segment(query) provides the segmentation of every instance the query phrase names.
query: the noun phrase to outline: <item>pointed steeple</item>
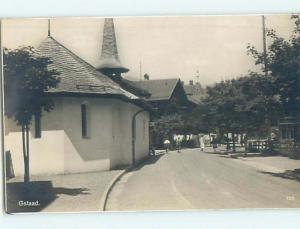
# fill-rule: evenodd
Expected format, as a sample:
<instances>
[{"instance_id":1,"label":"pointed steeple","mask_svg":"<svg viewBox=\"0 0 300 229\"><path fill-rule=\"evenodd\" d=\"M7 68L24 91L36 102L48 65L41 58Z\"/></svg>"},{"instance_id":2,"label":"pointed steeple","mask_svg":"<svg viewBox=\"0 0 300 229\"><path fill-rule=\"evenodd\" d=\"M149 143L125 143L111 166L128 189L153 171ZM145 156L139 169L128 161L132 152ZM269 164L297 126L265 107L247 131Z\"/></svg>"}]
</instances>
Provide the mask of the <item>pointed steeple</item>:
<instances>
[{"instance_id":1,"label":"pointed steeple","mask_svg":"<svg viewBox=\"0 0 300 229\"><path fill-rule=\"evenodd\" d=\"M48 37L52 36L51 35L51 24L49 23L51 23L49 18L48 21Z\"/></svg>"},{"instance_id":2,"label":"pointed steeple","mask_svg":"<svg viewBox=\"0 0 300 229\"><path fill-rule=\"evenodd\" d=\"M112 18L105 18L104 25L103 35L103 39L101 55L100 63L97 69L103 73L109 76L120 76L121 74L129 71L129 69L122 66L120 62L118 52L116 38L114 27L114 23Z\"/></svg>"}]
</instances>

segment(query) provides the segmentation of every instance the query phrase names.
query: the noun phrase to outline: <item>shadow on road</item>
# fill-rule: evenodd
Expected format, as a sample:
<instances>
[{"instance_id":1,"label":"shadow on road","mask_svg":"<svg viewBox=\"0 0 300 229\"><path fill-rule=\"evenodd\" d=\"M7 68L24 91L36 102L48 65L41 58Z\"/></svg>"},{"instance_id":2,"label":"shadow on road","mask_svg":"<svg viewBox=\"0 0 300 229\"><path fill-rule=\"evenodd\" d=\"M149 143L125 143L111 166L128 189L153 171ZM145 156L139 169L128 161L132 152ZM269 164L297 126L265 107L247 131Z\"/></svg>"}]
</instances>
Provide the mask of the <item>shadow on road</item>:
<instances>
[{"instance_id":1,"label":"shadow on road","mask_svg":"<svg viewBox=\"0 0 300 229\"><path fill-rule=\"evenodd\" d=\"M73 188L57 187L53 187L52 182L50 181L36 181L34 182L30 182L28 189L24 189L24 182L14 182L6 184L7 204L7 213L28 212L38 212L40 211L50 204L61 195L68 195L72 196L83 195L89 195L89 189L83 188Z\"/></svg>"},{"instance_id":2,"label":"shadow on road","mask_svg":"<svg viewBox=\"0 0 300 229\"><path fill-rule=\"evenodd\" d=\"M213 152L204 151L205 153L219 155L226 155L229 153L226 151L214 151L216 152L212 151Z\"/></svg>"},{"instance_id":3,"label":"shadow on road","mask_svg":"<svg viewBox=\"0 0 300 229\"><path fill-rule=\"evenodd\" d=\"M257 153L235 152L213 152L209 152L209 154L215 154L221 156L219 157L235 159L240 158L256 158L277 157L285 157L281 155L276 154L278 155L267 154Z\"/></svg>"},{"instance_id":4,"label":"shadow on road","mask_svg":"<svg viewBox=\"0 0 300 229\"><path fill-rule=\"evenodd\" d=\"M286 170L285 172L281 173L277 173L262 171L260 171L261 173L271 175L275 177L277 177L293 180L300 182L300 169L296 169L292 170Z\"/></svg>"},{"instance_id":5,"label":"shadow on road","mask_svg":"<svg viewBox=\"0 0 300 229\"><path fill-rule=\"evenodd\" d=\"M166 154L160 154L158 155L153 155L142 161L136 166L135 167L131 169L131 171L135 171L139 170L143 167L147 165L155 164L159 159L165 155Z\"/></svg>"}]
</instances>

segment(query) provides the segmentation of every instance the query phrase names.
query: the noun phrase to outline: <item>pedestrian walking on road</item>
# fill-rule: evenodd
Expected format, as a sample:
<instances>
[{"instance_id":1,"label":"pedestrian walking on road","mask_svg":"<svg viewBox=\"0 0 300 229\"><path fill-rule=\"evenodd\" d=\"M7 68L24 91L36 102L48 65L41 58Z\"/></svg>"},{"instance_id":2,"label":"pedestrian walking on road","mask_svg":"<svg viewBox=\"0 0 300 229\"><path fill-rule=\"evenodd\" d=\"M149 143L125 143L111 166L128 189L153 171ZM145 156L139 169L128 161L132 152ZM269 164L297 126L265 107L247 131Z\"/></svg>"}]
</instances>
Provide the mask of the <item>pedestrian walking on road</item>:
<instances>
[{"instance_id":1,"label":"pedestrian walking on road","mask_svg":"<svg viewBox=\"0 0 300 229\"><path fill-rule=\"evenodd\" d=\"M168 153L170 145L170 142L167 138L164 142L164 146L166 150L166 153Z\"/></svg>"},{"instance_id":2,"label":"pedestrian walking on road","mask_svg":"<svg viewBox=\"0 0 300 229\"><path fill-rule=\"evenodd\" d=\"M175 137L176 148L178 153L182 152L181 151L181 139L179 135L175 135L174 139Z\"/></svg>"},{"instance_id":3,"label":"pedestrian walking on road","mask_svg":"<svg viewBox=\"0 0 300 229\"><path fill-rule=\"evenodd\" d=\"M199 142L201 150L202 151L204 151L205 146L204 141L204 135L200 134L199 135Z\"/></svg>"},{"instance_id":4,"label":"pedestrian walking on road","mask_svg":"<svg viewBox=\"0 0 300 229\"><path fill-rule=\"evenodd\" d=\"M218 146L217 145L217 139L215 138L213 138L212 143L214 152L216 152Z\"/></svg>"}]
</instances>

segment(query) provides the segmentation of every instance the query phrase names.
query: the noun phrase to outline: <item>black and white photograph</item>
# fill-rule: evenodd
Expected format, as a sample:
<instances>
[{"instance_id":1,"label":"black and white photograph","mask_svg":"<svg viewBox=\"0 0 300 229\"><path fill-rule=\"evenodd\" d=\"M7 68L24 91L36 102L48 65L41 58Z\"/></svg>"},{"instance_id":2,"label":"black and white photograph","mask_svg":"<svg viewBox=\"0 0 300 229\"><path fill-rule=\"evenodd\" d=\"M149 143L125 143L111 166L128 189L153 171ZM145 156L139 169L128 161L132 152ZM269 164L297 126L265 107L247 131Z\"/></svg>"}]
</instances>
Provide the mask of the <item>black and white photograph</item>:
<instances>
[{"instance_id":1,"label":"black and white photograph","mask_svg":"<svg viewBox=\"0 0 300 229\"><path fill-rule=\"evenodd\" d=\"M217 209L300 209L300 14L266 14L260 15L165 16L103 17L6 18L1 21L3 76L3 120L5 192L5 209L7 213L58 212L149 211L193 211Z\"/></svg>"}]
</instances>

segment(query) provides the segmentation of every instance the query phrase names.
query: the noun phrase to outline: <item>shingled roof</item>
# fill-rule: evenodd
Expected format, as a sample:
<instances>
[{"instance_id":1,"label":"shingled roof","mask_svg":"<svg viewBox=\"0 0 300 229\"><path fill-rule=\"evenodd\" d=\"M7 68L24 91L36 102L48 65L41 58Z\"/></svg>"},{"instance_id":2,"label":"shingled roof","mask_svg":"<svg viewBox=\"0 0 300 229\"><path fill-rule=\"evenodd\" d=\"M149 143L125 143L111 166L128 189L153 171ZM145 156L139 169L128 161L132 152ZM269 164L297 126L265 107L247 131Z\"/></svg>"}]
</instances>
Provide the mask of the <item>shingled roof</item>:
<instances>
[{"instance_id":1,"label":"shingled roof","mask_svg":"<svg viewBox=\"0 0 300 229\"><path fill-rule=\"evenodd\" d=\"M109 95L113 95L117 97L129 99L138 99L140 98L131 93L123 89L116 83L108 77L103 74L99 72L92 66L83 60L68 49L57 41L52 37L48 36L41 44L36 51L37 55L48 57L50 58L52 62L49 66L49 69L53 69L57 70L60 74L60 81L57 87L53 89L49 90L49 93L64 94L75 94L79 95L84 94L101 95L105 96Z\"/></svg>"},{"instance_id":2,"label":"shingled roof","mask_svg":"<svg viewBox=\"0 0 300 229\"><path fill-rule=\"evenodd\" d=\"M113 18L105 18L104 22L103 37L102 43L101 60L100 65L96 68L99 70L106 70L113 69L114 71L115 72L124 73L129 71L129 69L124 67L121 63L119 58L117 46L116 36L114 26Z\"/></svg>"},{"instance_id":3,"label":"shingled roof","mask_svg":"<svg viewBox=\"0 0 300 229\"><path fill-rule=\"evenodd\" d=\"M184 85L184 89L186 93L187 97L189 101L195 104L200 104L201 100L206 96L205 91L201 86L196 84L197 85Z\"/></svg>"},{"instance_id":4,"label":"shingled roof","mask_svg":"<svg viewBox=\"0 0 300 229\"><path fill-rule=\"evenodd\" d=\"M181 83L179 79L159 79L157 80L152 80L134 81L130 81L137 87L139 87L146 91L147 91L152 95L146 100L169 100L177 84L177 83Z\"/></svg>"}]
</instances>

